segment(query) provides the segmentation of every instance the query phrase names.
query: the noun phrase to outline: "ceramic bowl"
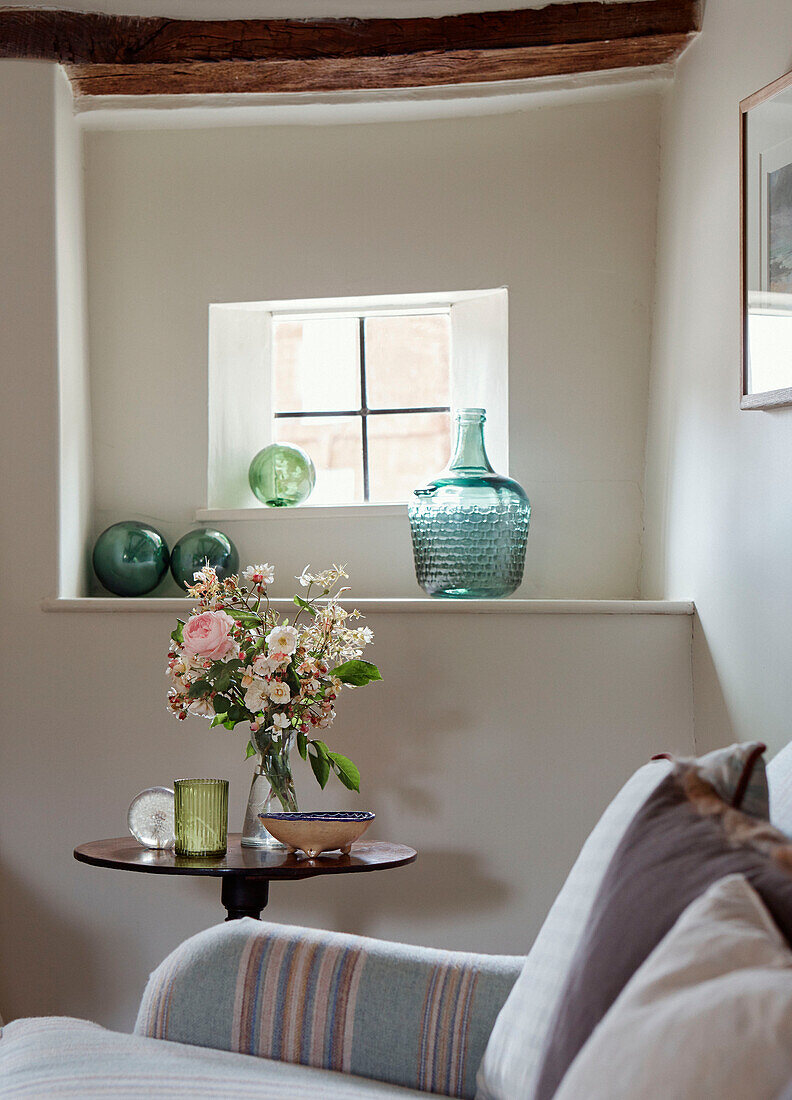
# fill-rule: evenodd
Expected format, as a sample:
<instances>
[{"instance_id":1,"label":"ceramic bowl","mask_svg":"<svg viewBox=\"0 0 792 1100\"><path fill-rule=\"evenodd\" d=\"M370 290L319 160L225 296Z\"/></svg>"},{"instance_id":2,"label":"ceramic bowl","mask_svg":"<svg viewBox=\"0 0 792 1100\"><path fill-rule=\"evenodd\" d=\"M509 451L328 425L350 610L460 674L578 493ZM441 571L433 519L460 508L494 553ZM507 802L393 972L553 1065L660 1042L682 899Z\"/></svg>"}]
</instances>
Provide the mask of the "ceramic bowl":
<instances>
[{"instance_id":1,"label":"ceramic bowl","mask_svg":"<svg viewBox=\"0 0 792 1100\"><path fill-rule=\"evenodd\" d=\"M341 854L348 854L352 844L361 837L375 817L374 813L366 811L351 812L274 812L259 815L267 830L292 852L301 850L311 858L326 852L340 850Z\"/></svg>"}]
</instances>

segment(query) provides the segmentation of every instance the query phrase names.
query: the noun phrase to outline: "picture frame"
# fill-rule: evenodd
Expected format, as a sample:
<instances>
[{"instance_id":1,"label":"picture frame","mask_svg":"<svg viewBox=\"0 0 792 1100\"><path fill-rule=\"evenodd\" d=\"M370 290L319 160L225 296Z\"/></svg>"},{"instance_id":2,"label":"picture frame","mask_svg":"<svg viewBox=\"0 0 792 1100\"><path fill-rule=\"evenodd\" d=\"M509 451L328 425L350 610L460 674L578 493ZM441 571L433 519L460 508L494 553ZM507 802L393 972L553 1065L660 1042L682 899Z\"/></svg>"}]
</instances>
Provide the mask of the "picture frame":
<instances>
[{"instance_id":1,"label":"picture frame","mask_svg":"<svg viewBox=\"0 0 792 1100\"><path fill-rule=\"evenodd\" d=\"M740 102L740 225L741 369L740 408L746 410L765 410L792 405L792 71Z\"/></svg>"}]
</instances>

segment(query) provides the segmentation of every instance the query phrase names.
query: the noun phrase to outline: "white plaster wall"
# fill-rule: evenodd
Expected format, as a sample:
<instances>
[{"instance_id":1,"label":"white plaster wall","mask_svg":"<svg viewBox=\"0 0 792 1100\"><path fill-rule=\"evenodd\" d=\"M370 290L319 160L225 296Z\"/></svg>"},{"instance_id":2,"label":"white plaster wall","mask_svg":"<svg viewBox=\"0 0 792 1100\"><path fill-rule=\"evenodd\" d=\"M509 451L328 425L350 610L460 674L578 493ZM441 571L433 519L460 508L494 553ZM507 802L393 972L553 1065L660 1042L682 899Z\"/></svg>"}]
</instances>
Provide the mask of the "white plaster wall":
<instances>
[{"instance_id":1,"label":"white plaster wall","mask_svg":"<svg viewBox=\"0 0 792 1100\"><path fill-rule=\"evenodd\" d=\"M207 308L213 302L509 287L511 474L526 487L534 508L522 596L629 598L638 594L651 295L653 286L659 94L651 93L489 117L377 125L291 126L144 132L90 132L85 135L90 325L97 532L112 521L136 516L151 518L172 541L189 527L194 510L206 504ZM355 593L372 596L420 594L413 575L407 518L307 522L278 518L277 522L224 524L245 557L277 559L290 577L322 548L350 563Z\"/></svg>"},{"instance_id":2,"label":"white plaster wall","mask_svg":"<svg viewBox=\"0 0 792 1100\"><path fill-rule=\"evenodd\" d=\"M698 611L694 663L697 741L704 750L734 738L764 738L775 751L792 736L789 626L792 616L792 408L767 412L739 410L740 351L738 102L790 69L790 8L786 0L708 0L703 34L679 62L676 81L668 96L663 126L658 261L647 465L644 596L694 597Z\"/></svg>"},{"instance_id":3,"label":"white plaster wall","mask_svg":"<svg viewBox=\"0 0 792 1100\"><path fill-rule=\"evenodd\" d=\"M371 836L413 844L421 853L415 866L393 872L272 886L268 918L459 949L525 954L588 830L623 780L656 750L692 751L689 616L568 615L451 616L386 614L369 618L376 635L373 656L384 670L385 682L345 696L330 742L356 760L363 774L363 792L356 806L372 806L378 814ZM162 657L171 622L166 614L47 614L28 609L29 628L44 631L59 655L57 680L37 697L48 722L32 739L20 707L6 707L2 773L0 1002L5 1016L66 1012L129 1030L147 973L183 938L222 919L218 883L143 876L88 867L73 862L71 848L85 839L124 834L127 801L140 789L188 773L228 776L231 781L231 827L239 830L252 767L242 761L244 735L210 730L206 721L177 722L164 711ZM333 787L321 796L303 770L298 779L302 804L349 808L351 796ZM29 682L13 656L19 693ZM96 685L102 685L105 702L97 714Z\"/></svg>"},{"instance_id":4,"label":"white plaster wall","mask_svg":"<svg viewBox=\"0 0 792 1100\"><path fill-rule=\"evenodd\" d=\"M75 120L70 83L59 67L55 76L55 182L59 416L60 469L59 476L59 593L65 596L79 596L85 592L92 576L90 558L93 524L93 467L87 327L86 273L82 135Z\"/></svg>"},{"instance_id":5,"label":"white plaster wall","mask_svg":"<svg viewBox=\"0 0 792 1100\"><path fill-rule=\"evenodd\" d=\"M0 406L0 510L0 558L2 721L0 728L0 1009L6 1019L25 1014L72 1013L128 1030L148 972L178 941L221 918L217 883L159 879L85 867L72 861L72 847L85 839L123 834L127 802L137 790L187 772L228 775L232 783L232 824L240 822L250 767L241 762L242 737L212 730L197 720L177 724L164 710L162 664L171 623L168 614L46 614L39 601L56 590L58 473L55 251L55 72L44 63L0 62L0 148L4 149L0 195L0 361L4 399ZM334 882L297 883L274 888L270 917L432 944L516 952L526 951L587 830L622 780L654 750L691 749L690 619L684 616L604 615L428 615L373 616L374 654L387 680L346 698L333 738L362 765L365 801L379 813L375 835L405 840L422 850L414 868Z\"/></svg>"}]
</instances>

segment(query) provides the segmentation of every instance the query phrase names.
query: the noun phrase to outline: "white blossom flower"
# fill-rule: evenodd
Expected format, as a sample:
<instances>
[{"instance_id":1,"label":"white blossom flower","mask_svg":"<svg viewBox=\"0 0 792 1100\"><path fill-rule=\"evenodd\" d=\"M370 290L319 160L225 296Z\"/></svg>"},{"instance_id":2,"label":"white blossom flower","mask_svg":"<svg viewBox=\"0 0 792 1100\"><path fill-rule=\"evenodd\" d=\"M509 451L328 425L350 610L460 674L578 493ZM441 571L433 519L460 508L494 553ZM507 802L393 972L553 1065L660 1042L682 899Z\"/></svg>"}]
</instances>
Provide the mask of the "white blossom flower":
<instances>
[{"instance_id":1,"label":"white blossom flower","mask_svg":"<svg viewBox=\"0 0 792 1100\"><path fill-rule=\"evenodd\" d=\"M345 609L332 602L328 602L326 605L318 609L315 622L319 624L326 625L341 624L347 619L349 612Z\"/></svg>"},{"instance_id":2,"label":"white blossom flower","mask_svg":"<svg viewBox=\"0 0 792 1100\"><path fill-rule=\"evenodd\" d=\"M244 703L248 710L255 714L268 706L268 695L267 693L268 685L265 681L256 680L248 686L244 698Z\"/></svg>"},{"instance_id":3,"label":"white blossom flower","mask_svg":"<svg viewBox=\"0 0 792 1100\"><path fill-rule=\"evenodd\" d=\"M207 562L204 566L193 574L193 579L196 584L202 584L213 585L217 583L217 576L215 568L211 566Z\"/></svg>"},{"instance_id":4,"label":"white blossom flower","mask_svg":"<svg viewBox=\"0 0 792 1100\"><path fill-rule=\"evenodd\" d=\"M281 662L275 660L273 656L267 656L262 654L256 657L253 662L252 668L255 675L262 678L270 676L279 667Z\"/></svg>"},{"instance_id":5,"label":"white blossom flower","mask_svg":"<svg viewBox=\"0 0 792 1100\"><path fill-rule=\"evenodd\" d=\"M248 688L258 679L255 670L252 666L248 665L244 670L241 677L241 687Z\"/></svg>"},{"instance_id":6,"label":"white blossom flower","mask_svg":"<svg viewBox=\"0 0 792 1100\"><path fill-rule=\"evenodd\" d=\"M270 654L280 653L290 655L296 651L298 639L298 633L296 629L287 625L275 627L266 637L266 640Z\"/></svg>"},{"instance_id":7,"label":"white blossom flower","mask_svg":"<svg viewBox=\"0 0 792 1100\"><path fill-rule=\"evenodd\" d=\"M189 685L185 678L189 670L189 666L183 658L179 658L174 662L169 664L166 670L166 675L173 685L183 690Z\"/></svg>"},{"instance_id":8,"label":"white blossom flower","mask_svg":"<svg viewBox=\"0 0 792 1100\"><path fill-rule=\"evenodd\" d=\"M276 705L285 705L290 701L291 695L289 686L285 683L281 681L271 681L268 686L268 696L272 703Z\"/></svg>"},{"instance_id":9,"label":"white blossom flower","mask_svg":"<svg viewBox=\"0 0 792 1100\"><path fill-rule=\"evenodd\" d=\"M279 712L274 714L272 723L273 727L281 730L287 728L290 724L290 719L284 712Z\"/></svg>"},{"instance_id":10,"label":"white blossom flower","mask_svg":"<svg viewBox=\"0 0 792 1100\"><path fill-rule=\"evenodd\" d=\"M190 713L206 717L214 717L215 712L211 702L207 699L196 699L191 701L188 707Z\"/></svg>"},{"instance_id":11,"label":"white blossom flower","mask_svg":"<svg viewBox=\"0 0 792 1100\"><path fill-rule=\"evenodd\" d=\"M262 587L273 583L274 579L274 568L267 563L256 565L250 565L243 571L241 579L244 584L249 588Z\"/></svg>"},{"instance_id":12,"label":"white blossom flower","mask_svg":"<svg viewBox=\"0 0 792 1100\"><path fill-rule=\"evenodd\" d=\"M331 725L336 716L335 711L331 710L322 715L322 716L317 723L318 728L325 729Z\"/></svg>"},{"instance_id":13,"label":"white blossom flower","mask_svg":"<svg viewBox=\"0 0 792 1100\"><path fill-rule=\"evenodd\" d=\"M348 578L345 565L343 566L334 564L332 568L315 574L310 572L310 566L306 565L301 575L296 578L304 588L314 583L328 591L341 578Z\"/></svg>"}]
</instances>

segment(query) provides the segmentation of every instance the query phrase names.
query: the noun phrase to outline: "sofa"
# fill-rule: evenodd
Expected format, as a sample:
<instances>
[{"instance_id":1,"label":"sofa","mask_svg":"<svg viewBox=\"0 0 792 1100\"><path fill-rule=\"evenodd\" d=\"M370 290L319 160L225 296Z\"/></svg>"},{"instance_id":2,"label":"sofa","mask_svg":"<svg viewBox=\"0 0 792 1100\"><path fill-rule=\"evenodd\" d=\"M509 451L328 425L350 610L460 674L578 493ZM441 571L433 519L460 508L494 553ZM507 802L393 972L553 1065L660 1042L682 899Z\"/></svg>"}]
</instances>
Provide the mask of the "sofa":
<instances>
[{"instance_id":1,"label":"sofa","mask_svg":"<svg viewBox=\"0 0 792 1100\"><path fill-rule=\"evenodd\" d=\"M413 947L356 936L242 919L211 928L182 943L149 977L133 1034L116 1034L88 1021L55 1017L15 1020L4 1027L0 1039L0 1100L13 1097L215 1097L263 1100L417 1098L430 1093L481 1100L588 1100L669 1096L682 1100L719 1095L760 1100L792 1095L792 879L792 745L765 767L762 744L750 742L692 761L657 758L637 771L614 799L589 837L527 956L492 956Z\"/></svg>"}]
</instances>

